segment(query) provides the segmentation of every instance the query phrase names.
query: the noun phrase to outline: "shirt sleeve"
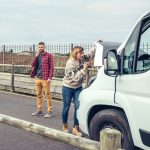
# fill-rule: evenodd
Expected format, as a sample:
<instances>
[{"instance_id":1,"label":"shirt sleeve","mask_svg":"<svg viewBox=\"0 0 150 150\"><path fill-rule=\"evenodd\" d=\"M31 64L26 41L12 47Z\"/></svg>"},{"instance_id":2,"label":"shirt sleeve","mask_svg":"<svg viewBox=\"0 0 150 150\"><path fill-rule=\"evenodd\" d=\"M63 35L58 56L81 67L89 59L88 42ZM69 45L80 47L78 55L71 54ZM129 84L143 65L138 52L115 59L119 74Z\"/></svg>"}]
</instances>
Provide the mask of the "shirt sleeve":
<instances>
[{"instance_id":1,"label":"shirt sleeve","mask_svg":"<svg viewBox=\"0 0 150 150\"><path fill-rule=\"evenodd\" d=\"M53 55L51 54L49 54L49 78L51 81L54 73L54 62Z\"/></svg>"},{"instance_id":2,"label":"shirt sleeve","mask_svg":"<svg viewBox=\"0 0 150 150\"><path fill-rule=\"evenodd\" d=\"M38 61L36 61L38 56L34 57L34 58L31 64L31 67L35 67L36 66L36 62Z\"/></svg>"},{"instance_id":3,"label":"shirt sleeve","mask_svg":"<svg viewBox=\"0 0 150 150\"><path fill-rule=\"evenodd\" d=\"M37 66L37 57L39 56L34 57L34 58L31 64L30 75L30 76L32 79L35 75L36 70Z\"/></svg>"}]
</instances>

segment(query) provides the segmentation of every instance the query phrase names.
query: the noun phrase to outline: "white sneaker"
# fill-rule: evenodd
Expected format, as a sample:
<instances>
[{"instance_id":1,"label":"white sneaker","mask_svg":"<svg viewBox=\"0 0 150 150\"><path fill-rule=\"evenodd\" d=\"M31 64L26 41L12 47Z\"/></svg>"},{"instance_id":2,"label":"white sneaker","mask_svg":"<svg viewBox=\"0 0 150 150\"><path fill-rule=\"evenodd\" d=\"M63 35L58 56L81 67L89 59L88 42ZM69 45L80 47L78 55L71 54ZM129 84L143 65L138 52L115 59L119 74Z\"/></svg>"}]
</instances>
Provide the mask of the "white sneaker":
<instances>
[{"instance_id":1,"label":"white sneaker","mask_svg":"<svg viewBox=\"0 0 150 150\"><path fill-rule=\"evenodd\" d=\"M44 117L46 118L50 118L54 116L52 112L49 112L45 114Z\"/></svg>"}]
</instances>

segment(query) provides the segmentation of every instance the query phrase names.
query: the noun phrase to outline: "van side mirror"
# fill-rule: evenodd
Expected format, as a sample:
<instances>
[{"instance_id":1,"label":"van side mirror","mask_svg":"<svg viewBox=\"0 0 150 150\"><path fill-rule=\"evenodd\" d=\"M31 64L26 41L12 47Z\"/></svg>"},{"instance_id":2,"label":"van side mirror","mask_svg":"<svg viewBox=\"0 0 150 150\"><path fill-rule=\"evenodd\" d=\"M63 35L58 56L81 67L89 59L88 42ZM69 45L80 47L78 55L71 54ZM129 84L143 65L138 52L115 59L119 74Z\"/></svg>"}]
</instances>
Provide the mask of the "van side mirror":
<instances>
[{"instance_id":1,"label":"van side mirror","mask_svg":"<svg viewBox=\"0 0 150 150\"><path fill-rule=\"evenodd\" d=\"M118 66L117 51L114 49L110 50L104 55L104 70L107 75L114 76L115 75L116 76L118 72Z\"/></svg>"}]
</instances>

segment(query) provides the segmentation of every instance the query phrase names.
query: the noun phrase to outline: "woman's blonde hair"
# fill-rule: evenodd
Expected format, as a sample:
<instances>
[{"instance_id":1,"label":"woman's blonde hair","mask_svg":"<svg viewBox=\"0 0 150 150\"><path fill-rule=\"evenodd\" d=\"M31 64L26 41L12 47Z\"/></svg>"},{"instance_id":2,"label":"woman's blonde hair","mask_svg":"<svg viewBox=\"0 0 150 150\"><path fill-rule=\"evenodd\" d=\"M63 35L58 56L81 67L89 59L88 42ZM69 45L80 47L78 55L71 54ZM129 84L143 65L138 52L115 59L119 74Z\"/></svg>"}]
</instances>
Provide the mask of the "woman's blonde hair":
<instances>
[{"instance_id":1,"label":"woman's blonde hair","mask_svg":"<svg viewBox=\"0 0 150 150\"><path fill-rule=\"evenodd\" d=\"M71 58L75 60L77 55L77 53L84 51L84 49L80 46L75 46L72 51L70 55L70 59Z\"/></svg>"}]
</instances>

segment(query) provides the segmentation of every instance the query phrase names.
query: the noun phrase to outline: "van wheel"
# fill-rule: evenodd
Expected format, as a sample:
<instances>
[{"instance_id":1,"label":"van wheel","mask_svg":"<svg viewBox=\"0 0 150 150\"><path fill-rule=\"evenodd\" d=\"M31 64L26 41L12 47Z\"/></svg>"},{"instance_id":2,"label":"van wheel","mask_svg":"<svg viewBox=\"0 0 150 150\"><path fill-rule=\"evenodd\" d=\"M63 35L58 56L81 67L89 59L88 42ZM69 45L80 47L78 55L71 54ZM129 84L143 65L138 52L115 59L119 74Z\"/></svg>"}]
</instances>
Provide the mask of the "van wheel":
<instances>
[{"instance_id":1,"label":"van wheel","mask_svg":"<svg viewBox=\"0 0 150 150\"><path fill-rule=\"evenodd\" d=\"M99 141L100 137L100 131L106 128L109 128L118 130L122 133L122 137L121 142L122 148L126 149L127 150L134 150L134 146L130 130L128 123L128 122L124 113L120 111L112 109L105 109L107 110L103 110L95 114L91 121L89 129L90 137L90 138L94 140Z\"/></svg>"}]
</instances>

